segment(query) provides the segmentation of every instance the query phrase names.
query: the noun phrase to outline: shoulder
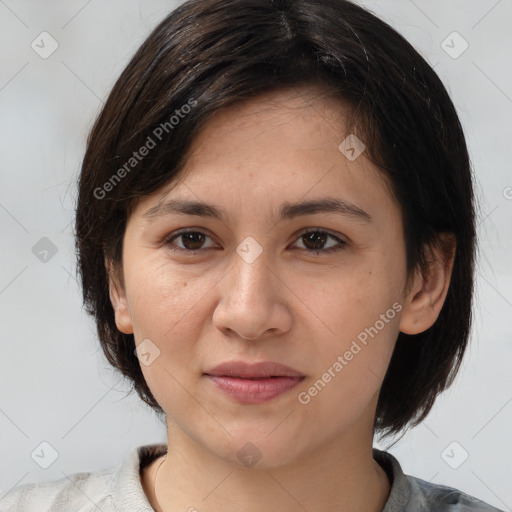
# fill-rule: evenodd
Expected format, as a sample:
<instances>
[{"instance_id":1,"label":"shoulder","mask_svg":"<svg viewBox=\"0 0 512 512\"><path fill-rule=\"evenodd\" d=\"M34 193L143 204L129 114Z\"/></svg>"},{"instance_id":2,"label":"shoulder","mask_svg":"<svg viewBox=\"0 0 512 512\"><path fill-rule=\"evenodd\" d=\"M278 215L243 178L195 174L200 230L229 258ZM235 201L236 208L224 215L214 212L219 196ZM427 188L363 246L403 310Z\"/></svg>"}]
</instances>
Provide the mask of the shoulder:
<instances>
[{"instance_id":1,"label":"shoulder","mask_svg":"<svg viewBox=\"0 0 512 512\"><path fill-rule=\"evenodd\" d=\"M373 449L373 455L375 460L384 468L392 482L390 494L384 508L383 512L504 512L480 500L454 488L442 485L433 484L419 478L404 474L398 460L389 452Z\"/></svg>"},{"instance_id":2,"label":"shoulder","mask_svg":"<svg viewBox=\"0 0 512 512\"><path fill-rule=\"evenodd\" d=\"M104 512L114 511L115 509L112 505L112 497L109 491L114 469L100 471L75 473L61 479L37 483L31 483L20 485L11 490L0 493L0 512L40 512L45 511L60 512L78 510L85 512L100 510Z\"/></svg>"},{"instance_id":3,"label":"shoulder","mask_svg":"<svg viewBox=\"0 0 512 512\"><path fill-rule=\"evenodd\" d=\"M484 502L457 489L446 486L433 484L418 478L410 476L406 476L410 483L412 494L418 496L416 500L418 504L425 508L418 508L419 511L460 512L504 512Z\"/></svg>"},{"instance_id":4,"label":"shoulder","mask_svg":"<svg viewBox=\"0 0 512 512\"><path fill-rule=\"evenodd\" d=\"M116 512L132 510L139 512L152 510L148 502L142 486L140 475L141 469L150 463L156 458L167 452L167 444L154 444L141 446L132 449L118 466L93 472L82 472L69 475L57 480L21 485L0 494L0 512L98 512Z\"/></svg>"}]
</instances>

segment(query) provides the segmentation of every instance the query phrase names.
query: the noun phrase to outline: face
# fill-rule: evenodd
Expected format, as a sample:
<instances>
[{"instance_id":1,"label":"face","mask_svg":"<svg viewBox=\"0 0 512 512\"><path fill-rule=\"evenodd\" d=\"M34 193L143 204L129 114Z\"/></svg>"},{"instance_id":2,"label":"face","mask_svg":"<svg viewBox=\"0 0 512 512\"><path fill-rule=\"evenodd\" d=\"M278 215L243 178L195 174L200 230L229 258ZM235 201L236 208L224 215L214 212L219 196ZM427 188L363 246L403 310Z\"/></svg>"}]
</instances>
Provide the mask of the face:
<instances>
[{"instance_id":1,"label":"face","mask_svg":"<svg viewBox=\"0 0 512 512\"><path fill-rule=\"evenodd\" d=\"M354 139L343 152L345 109L338 100L282 91L270 93L215 114L196 138L179 181L168 185L140 202L128 220L123 247L123 285L110 286L117 326L122 332L134 334L145 380L166 414L170 431L184 435L207 453L236 464L250 451L262 456L260 468L290 463L339 442L371 441L377 396L412 296L404 296L406 260L401 214L380 171L368 161ZM217 365L232 363L274 362L292 369L259 367L272 375L243 373L243 367L215 372ZM213 208L173 208L177 201L207 203ZM325 202L317 207L291 207L307 202Z\"/></svg>"}]
</instances>

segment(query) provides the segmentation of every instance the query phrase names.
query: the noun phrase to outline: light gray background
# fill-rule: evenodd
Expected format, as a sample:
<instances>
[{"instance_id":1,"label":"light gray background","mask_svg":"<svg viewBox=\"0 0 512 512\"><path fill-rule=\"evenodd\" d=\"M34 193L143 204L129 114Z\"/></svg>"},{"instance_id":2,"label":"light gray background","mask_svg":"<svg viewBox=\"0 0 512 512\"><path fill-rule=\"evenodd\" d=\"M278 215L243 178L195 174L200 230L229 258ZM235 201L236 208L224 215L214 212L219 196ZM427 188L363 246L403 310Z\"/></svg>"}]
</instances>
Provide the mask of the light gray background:
<instances>
[{"instance_id":1,"label":"light gray background","mask_svg":"<svg viewBox=\"0 0 512 512\"><path fill-rule=\"evenodd\" d=\"M0 0L0 139L1 149L0 214L1 240L0 294L0 492L19 484L61 478L78 471L90 471L117 465L134 446L165 441L165 429L153 413L133 394L127 397L128 386L111 370L99 350L93 323L81 309L80 292L76 282L72 227L77 175L90 127L112 85L140 43L163 16L180 2L167 0L96 0L82 1ZM510 373L512 320L512 177L509 154L511 142L512 86L511 80L512 40L509 29L512 12L511 0L450 1L432 0L360 1L395 27L431 62L452 95L465 129L478 184L480 248L474 330L470 349L454 386L440 398L425 423L410 432L389 450L400 459L406 473L464 490L504 510L512 510L511 463L512 377ZM47 470L40 468L30 456L43 440L51 444L60 456ZM60 46L51 56L44 60L30 46L43 30L49 32ZM456 59L447 54L441 44L455 30L470 44L467 50ZM57 248L57 254L42 263L31 250L42 237L48 237ZM460 464L462 449L470 455L457 470L445 463ZM452 36L444 44L460 49L461 41Z\"/></svg>"}]
</instances>

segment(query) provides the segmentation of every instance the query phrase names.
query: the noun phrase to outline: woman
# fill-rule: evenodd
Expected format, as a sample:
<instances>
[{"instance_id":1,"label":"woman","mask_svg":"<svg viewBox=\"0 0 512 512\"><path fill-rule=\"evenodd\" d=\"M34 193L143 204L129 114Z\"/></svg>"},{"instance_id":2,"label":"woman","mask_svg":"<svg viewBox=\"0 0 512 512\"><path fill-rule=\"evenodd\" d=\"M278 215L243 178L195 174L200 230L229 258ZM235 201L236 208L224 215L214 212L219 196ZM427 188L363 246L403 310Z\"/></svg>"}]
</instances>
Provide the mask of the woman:
<instances>
[{"instance_id":1,"label":"woman","mask_svg":"<svg viewBox=\"0 0 512 512\"><path fill-rule=\"evenodd\" d=\"M431 67L399 34L369 12L346 0L190 0L171 13L150 35L121 74L91 132L81 171L76 219L76 241L85 305L96 320L99 338L109 362L131 381L141 398L166 419L168 444L138 447L120 467L51 482L21 486L0 501L5 510L200 511L444 511L497 509L461 492L405 475L392 454L372 448L374 434L394 435L424 420L439 393L451 385L465 352L471 322L475 237L472 176L463 132L449 96Z\"/></svg>"}]
</instances>

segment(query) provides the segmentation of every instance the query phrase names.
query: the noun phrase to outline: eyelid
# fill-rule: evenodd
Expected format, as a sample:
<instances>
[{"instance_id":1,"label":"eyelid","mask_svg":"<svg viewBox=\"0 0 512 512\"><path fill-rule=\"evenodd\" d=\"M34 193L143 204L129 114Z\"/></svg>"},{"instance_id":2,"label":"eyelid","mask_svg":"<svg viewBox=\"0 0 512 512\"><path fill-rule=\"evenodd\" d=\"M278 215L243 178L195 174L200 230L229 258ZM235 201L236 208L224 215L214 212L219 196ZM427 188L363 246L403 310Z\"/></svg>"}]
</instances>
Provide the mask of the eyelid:
<instances>
[{"instance_id":1,"label":"eyelid","mask_svg":"<svg viewBox=\"0 0 512 512\"><path fill-rule=\"evenodd\" d=\"M300 250L308 254L328 254L336 252L345 248L349 243L348 238L340 234L332 232L330 230L320 227L309 227L305 228L294 235L294 244L304 235L311 232L324 234L334 239L338 242L337 246L332 247L325 249L309 249L311 250L299 248L294 250Z\"/></svg>"},{"instance_id":2,"label":"eyelid","mask_svg":"<svg viewBox=\"0 0 512 512\"><path fill-rule=\"evenodd\" d=\"M212 239L216 244L215 238L209 231L203 228L198 228L191 227L187 228L183 228L173 232L163 238L162 245L170 245L172 241L178 238L182 235L190 233L198 233L203 234ZM177 252L186 252L192 254L199 252L204 251L204 249L190 250L179 248L173 249Z\"/></svg>"},{"instance_id":3,"label":"eyelid","mask_svg":"<svg viewBox=\"0 0 512 512\"><path fill-rule=\"evenodd\" d=\"M298 238L302 236L307 233L313 232L317 232L324 233L337 239L341 242L349 243L349 239L345 236L340 233L334 232L325 228L321 227L317 227L313 226L313 227L304 228L294 235L295 238Z\"/></svg>"},{"instance_id":4,"label":"eyelid","mask_svg":"<svg viewBox=\"0 0 512 512\"><path fill-rule=\"evenodd\" d=\"M342 249L349 244L349 240L345 236L321 227L308 227L301 230L293 235L293 244L297 242L303 235L310 233L322 233L334 239L338 242L337 246L324 249L303 249L301 248L293 250L299 250L311 254L328 254ZM171 242L183 235L189 233L197 233L202 234L210 238L216 243L214 236L209 233L209 231L203 228L198 228L190 227L180 229L171 233L162 240L162 245L171 245ZM170 249L176 252L194 254L199 252L203 252L205 249L188 250L179 247Z\"/></svg>"}]
</instances>

